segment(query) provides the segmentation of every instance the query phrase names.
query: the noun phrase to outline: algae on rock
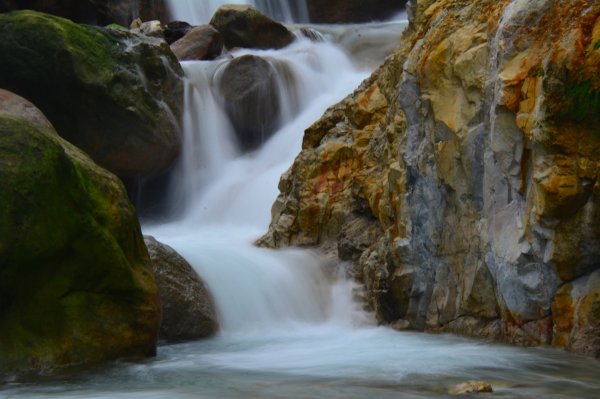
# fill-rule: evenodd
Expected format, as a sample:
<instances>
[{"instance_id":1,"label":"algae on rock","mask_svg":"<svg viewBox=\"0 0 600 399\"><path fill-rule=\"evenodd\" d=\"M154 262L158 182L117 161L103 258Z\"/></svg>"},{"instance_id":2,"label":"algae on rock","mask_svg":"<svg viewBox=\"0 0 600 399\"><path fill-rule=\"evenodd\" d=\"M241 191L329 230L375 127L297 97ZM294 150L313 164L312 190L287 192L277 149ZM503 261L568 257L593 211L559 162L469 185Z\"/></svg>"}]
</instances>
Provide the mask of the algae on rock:
<instances>
[{"instance_id":1,"label":"algae on rock","mask_svg":"<svg viewBox=\"0 0 600 399\"><path fill-rule=\"evenodd\" d=\"M94 164L88 156L61 138L47 126L12 113L0 113L0 233L0 351L0 374L27 371L42 371L59 366L97 363L123 357L142 357L154 354L160 318L157 290L135 210L128 200L123 185L115 176Z\"/></svg>"},{"instance_id":2,"label":"algae on rock","mask_svg":"<svg viewBox=\"0 0 600 399\"><path fill-rule=\"evenodd\" d=\"M86 152L100 165L123 178L138 178L162 171L170 165L179 154L181 140L179 123L183 99L182 72L178 62L165 41L120 30L79 25L65 19L32 11L20 11L0 15L0 86L23 96L40 108L63 137Z\"/></svg>"}]
</instances>

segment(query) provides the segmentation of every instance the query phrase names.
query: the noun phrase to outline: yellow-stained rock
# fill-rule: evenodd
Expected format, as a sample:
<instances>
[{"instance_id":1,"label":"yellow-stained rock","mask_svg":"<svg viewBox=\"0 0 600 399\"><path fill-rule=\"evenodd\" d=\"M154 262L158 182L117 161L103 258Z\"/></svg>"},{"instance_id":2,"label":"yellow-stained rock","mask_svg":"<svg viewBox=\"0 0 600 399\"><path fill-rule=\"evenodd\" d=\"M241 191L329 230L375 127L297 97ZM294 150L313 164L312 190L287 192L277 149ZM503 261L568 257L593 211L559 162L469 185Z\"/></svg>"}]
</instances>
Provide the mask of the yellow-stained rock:
<instances>
[{"instance_id":1,"label":"yellow-stained rock","mask_svg":"<svg viewBox=\"0 0 600 399\"><path fill-rule=\"evenodd\" d=\"M302 152L282 179L269 231L260 242L265 245L317 245L353 263L352 274L365 285L367 306L375 311L380 322L406 321L412 328L500 339L517 344L550 344L593 356L600 356L598 283L600 243L600 2L585 0L550 1L481 0L476 2L453 0L409 0L411 22L394 54L352 94L329 110L305 132Z\"/></svg>"}]
</instances>

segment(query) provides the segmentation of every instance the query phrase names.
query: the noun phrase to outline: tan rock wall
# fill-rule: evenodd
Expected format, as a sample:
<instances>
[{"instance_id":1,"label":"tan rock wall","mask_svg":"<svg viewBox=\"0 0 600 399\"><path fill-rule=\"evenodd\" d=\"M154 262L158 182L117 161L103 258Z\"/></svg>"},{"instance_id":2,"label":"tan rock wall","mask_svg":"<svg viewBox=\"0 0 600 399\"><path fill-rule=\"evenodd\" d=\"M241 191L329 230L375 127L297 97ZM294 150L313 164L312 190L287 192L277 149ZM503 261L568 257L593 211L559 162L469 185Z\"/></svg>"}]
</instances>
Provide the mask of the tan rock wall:
<instances>
[{"instance_id":1,"label":"tan rock wall","mask_svg":"<svg viewBox=\"0 0 600 399\"><path fill-rule=\"evenodd\" d=\"M319 246L353 264L352 274L366 285L366 301L383 323L403 319L402 325L414 328L496 338L519 344L551 344L595 356L600 356L597 273L600 268L600 21L600 3L586 0L552 1L499 1L419 0L410 2L411 23L395 53L349 97L331 108L305 134L302 152L282 179L269 232L260 242L264 245Z\"/></svg>"}]
</instances>

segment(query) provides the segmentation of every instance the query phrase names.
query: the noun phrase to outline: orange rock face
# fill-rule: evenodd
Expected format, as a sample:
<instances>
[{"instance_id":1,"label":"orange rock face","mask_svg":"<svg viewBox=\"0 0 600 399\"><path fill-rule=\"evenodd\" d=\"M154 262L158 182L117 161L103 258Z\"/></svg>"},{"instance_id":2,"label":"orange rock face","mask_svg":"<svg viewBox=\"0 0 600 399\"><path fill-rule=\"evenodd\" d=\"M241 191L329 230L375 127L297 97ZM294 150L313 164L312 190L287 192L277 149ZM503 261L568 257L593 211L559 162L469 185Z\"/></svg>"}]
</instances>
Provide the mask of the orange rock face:
<instances>
[{"instance_id":1,"label":"orange rock face","mask_svg":"<svg viewBox=\"0 0 600 399\"><path fill-rule=\"evenodd\" d=\"M600 353L598 273L600 262L600 2L584 0L554 1L506 1L412 0L412 21L394 54L350 96L328 110L322 118L306 130L302 152L280 182L281 193L274 206L272 223L261 244L317 246L353 263L352 275L365 284L366 302L383 323L399 320L412 328L494 338L520 344L549 344L598 357Z\"/></svg>"}]
</instances>

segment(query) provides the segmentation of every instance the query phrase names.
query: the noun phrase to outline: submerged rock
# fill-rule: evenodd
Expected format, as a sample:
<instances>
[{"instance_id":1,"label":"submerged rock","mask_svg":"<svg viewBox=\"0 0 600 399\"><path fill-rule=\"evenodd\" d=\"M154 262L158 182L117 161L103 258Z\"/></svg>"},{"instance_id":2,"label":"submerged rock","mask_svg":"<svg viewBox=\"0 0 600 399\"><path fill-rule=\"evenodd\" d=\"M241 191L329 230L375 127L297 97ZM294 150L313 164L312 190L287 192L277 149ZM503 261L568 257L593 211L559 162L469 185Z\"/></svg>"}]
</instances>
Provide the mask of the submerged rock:
<instances>
[{"instance_id":1,"label":"submerged rock","mask_svg":"<svg viewBox=\"0 0 600 399\"><path fill-rule=\"evenodd\" d=\"M159 339L171 342L199 339L214 335L218 330L219 326L217 316L211 295L198 275L185 259L170 247L157 241L154 237L146 236L144 238L152 263L160 298L162 318L159 333Z\"/></svg>"},{"instance_id":2,"label":"submerged rock","mask_svg":"<svg viewBox=\"0 0 600 399\"><path fill-rule=\"evenodd\" d=\"M55 367L89 364L126 357L140 357L154 355L160 318L158 296L149 258L141 233L135 210L128 200L123 185L115 176L94 164L88 156L61 138L33 110L33 105L21 101L27 108L25 112L7 108L4 93L0 99L0 173L0 313L0 372L18 373L22 371L45 372Z\"/></svg>"},{"instance_id":3,"label":"submerged rock","mask_svg":"<svg viewBox=\"0 0 600 399\"><path fill-rule=\"evenodd\" d=\"M243 5L224 5L217 10L210 22L223 36L225 46L230 49L237 47L261 49L277 49L285 47L294 41L295 37L286 27L264 15L251 6Z\"/></svg>"},{"instance_id":4,"label":"submerged rock","mask_svg":"<svg viewBox=\"0 0 600 399\"><path fill-rule=\"evenodd\" d=\"M277 70L268 60L254 55L245 55L236 58L229 62L220 76L218 85L224 101L226 111L232 122L241 147L246 150L252 150L257 148L269 138L279 125L280 105L277 77Z\"/></svg>"},{"instance_id":5,"label":"submerged rock","mask_svg":"<svg viewBox=\"0 0 600 399\"><path fill-rule=\"evenodd\" d=\"M183 100L182 71L176 59L164 41L118 30L97 28L75 24L65 19L30 11L24 11L0 15L0 60L0 85L33 101L44 113L62 136L86 152L100 165L125 178L138 177L156 173L168 167L179 154L181 141L179 122Z\"/></svg>"},{"instance_id":6,"label":"submerged rock","mask_svg":"<svg viewBox=\"0 0 600 399\"><path fill-rule=\"evenodd\" d=\"M221 55L223 47L223 39L220 33L215 28L210 25L202 25L193 28L182 37L171 45L171 49L176 56L180 61L193 60L211 60Z\"/></svg>"},{"instance_id":7,"label":"submerged rock","mask_svg":"<svg viewBox=\"0 0 600 399\"><path fill-rule=\"evenodd\" d=\"M350 96L330 109L305 132L301 153L280 181L280 195L273 208L273 221L261 244L272 246L298 245L337 248L340 258L353 261L353 274L365 284L369 305L383 322L405 319L411 328L493 338L526 345L549 344L598 357L600 353L598 274L600 267L600 79L600 4L579 0L563 2L414 0L410 2L411 23L394 54Z\"/></svg>"},{"instance_id":8,"label":"submerged rock","mask_svg":"<svg viewBox=\"0 0 600 399\"><path fill-rule=\"evenodd\" d=\"M493 392L492 385L484 381L467 381L467 382L459 384L450 388L448 391L450 395L461 395L479 393L489 393Z\"/></svg>"}]
</instances>

